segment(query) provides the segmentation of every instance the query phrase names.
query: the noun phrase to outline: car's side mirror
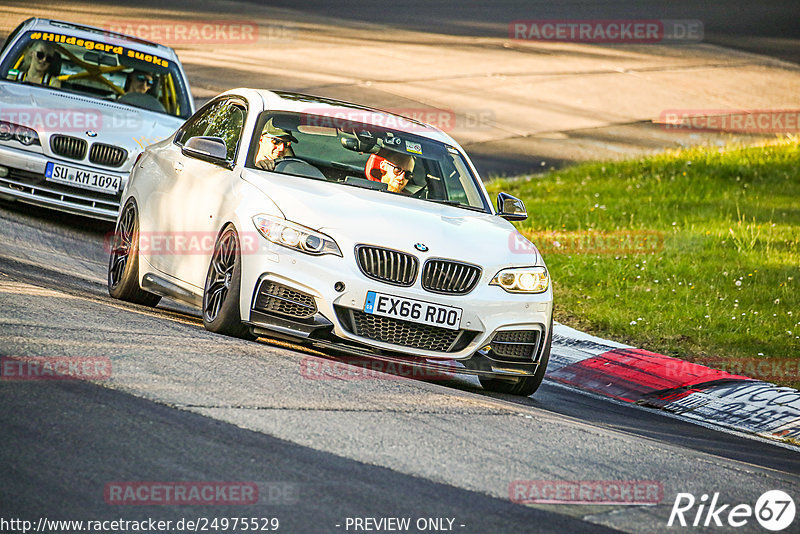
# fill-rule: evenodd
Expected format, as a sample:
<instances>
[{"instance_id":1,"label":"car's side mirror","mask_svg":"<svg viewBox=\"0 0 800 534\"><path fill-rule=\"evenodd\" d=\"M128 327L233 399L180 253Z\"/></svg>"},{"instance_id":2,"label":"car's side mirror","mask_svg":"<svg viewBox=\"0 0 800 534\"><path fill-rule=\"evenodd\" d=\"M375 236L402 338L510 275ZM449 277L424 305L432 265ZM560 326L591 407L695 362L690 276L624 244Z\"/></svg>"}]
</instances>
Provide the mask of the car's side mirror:
<instances>
[{"instance_id":1,"label":"car's side mirror","mask_svg":"<svg viewBox=\"0 0 800 534\"><path fill-rule=\"evenodd\" d=\"M227 155L227 148L224 140L217 137L198 136L190 138L182 148L182 152L187 156L202 159L209 162L228 166Z\"/></svg>"},{"instance_id":2,"label":"car's side mirror","mask_svg":"<svg viewBox=\"0 0 800 534\"><path fill-rule=\"evenodd\" d=\"M527 219L527 212L525 207L523 201L513 196L503 192L498 194L497 201L497 205L498 215L509 221L521 221Z\"/></svg>"}]
</instances>

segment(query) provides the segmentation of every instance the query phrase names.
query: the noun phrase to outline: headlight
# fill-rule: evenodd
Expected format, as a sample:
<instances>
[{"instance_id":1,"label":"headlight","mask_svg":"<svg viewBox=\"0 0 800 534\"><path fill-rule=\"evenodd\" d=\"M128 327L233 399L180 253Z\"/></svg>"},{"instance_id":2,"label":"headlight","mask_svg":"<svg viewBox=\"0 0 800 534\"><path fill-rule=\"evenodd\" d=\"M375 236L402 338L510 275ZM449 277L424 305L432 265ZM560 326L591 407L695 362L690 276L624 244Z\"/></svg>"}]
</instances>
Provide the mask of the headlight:
<instances>
[{"instance_id":1,"label":"headlight","mask_svg":"<svg viewBox=\"0 0 800 534\"><path fill-rule=\"evenodd\" d=\"M526 267L522 268L511 268L502 270L496 274L489 285L498 285L508 292L517 293L541 293L546 291L549 286L549 275L545 267Z\"/></svg>"},{"instance_id":2,"label":"headlight","mask_svg":"<svg viewBox=\"0 0 800 534\"><path fill-rule=\"evenodd\" d=\"M309 254L316 255L332 254L342 257L342 253L334 240L326 235L303 226L279 217L261 214L254 216L252 220L260 233L268 240L279 245Z\"/></svg>"},{"instance_id":3,"label":"headlight","mask_svg":"<svg viewBox=\"0 0 800 534\"><path fill-rule=\"evenodd\" d=\"M40 144L39 138L36 131L27 127L4 121L0 121L0 140L5 141L13 139L24 145L29 146L33 144Z\"/></svg>"}]
</instances>

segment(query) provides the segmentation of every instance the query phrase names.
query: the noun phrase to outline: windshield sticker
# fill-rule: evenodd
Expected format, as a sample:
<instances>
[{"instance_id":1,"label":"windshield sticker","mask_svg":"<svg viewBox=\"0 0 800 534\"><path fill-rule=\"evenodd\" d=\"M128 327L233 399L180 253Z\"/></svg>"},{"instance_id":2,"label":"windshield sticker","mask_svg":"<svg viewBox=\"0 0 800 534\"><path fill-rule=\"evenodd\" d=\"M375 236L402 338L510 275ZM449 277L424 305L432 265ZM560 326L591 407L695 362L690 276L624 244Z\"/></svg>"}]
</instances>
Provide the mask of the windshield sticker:
<instances>
[{"instance_id":1,"label":"windshield sticker","mask_svg":"<svg viewBox=\"0 0 800 534\"><path fill-rule=\"evenodd\" d=\"M77 38L73 36L68 37L64 35L49 33L35 32L31 34L31 39L71 45L82 47L88 50L97 50L116 54L120 56L124 56L167 68L169 67L169 62L159 57L134 50L125 48L122 46L103 43Z\"/></svg>"},{"instance_id":2,"label":"windshield sticker","mask_svg":"<svg viewBox=\"0 0 800 534\"><path fill-rule=\"evenodd\" d=\"M407 152L411 152L417 154L422 155L422 145L419 143L414 143L410 141L406 140L405 144Z\"/></svg>"}]
</instances>

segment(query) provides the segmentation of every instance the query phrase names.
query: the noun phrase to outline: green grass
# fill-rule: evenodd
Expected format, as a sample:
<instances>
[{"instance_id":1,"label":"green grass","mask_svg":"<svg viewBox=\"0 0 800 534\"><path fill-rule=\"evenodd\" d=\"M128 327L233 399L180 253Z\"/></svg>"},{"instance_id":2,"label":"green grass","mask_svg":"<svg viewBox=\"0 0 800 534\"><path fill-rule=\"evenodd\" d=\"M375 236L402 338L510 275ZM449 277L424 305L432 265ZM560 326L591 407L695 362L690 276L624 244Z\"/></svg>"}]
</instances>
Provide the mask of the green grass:
<instances>
[{"instance_id":1,"label":"green grass","mask_svg":"<svg viewBox=\"0 0 800 534\"><path fill-rule=\"evenodd\" d=\"M524 200L530 217L516 226L540 246L550 271L555 295L556 320L570 326L656 352L718 367L741 365L761 358L789 366L784 376L753 376L799 387L798 363L800 352L800 138L788 137L757 146L700 147L620 162L585 164L545 174L491 181L487 186L492 195L503 190ZM644 235L649 240L643 252L630 251L632 245ZM594 236L602 237L605 250L598 250ZM614 245L626 237L627 250Z\"/></svg>"}]
</instances>

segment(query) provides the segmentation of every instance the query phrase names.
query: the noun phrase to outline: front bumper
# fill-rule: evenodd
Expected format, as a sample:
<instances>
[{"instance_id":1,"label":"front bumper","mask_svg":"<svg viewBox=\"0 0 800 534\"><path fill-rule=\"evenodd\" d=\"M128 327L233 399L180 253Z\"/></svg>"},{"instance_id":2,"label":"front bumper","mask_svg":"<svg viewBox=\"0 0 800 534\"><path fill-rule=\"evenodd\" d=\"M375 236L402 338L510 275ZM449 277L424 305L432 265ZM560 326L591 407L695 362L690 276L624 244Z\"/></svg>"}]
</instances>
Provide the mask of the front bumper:
<instances>
[{"instance_id":1,"label":"front bumper","mask_svg":"<svg viewBox=\"0 0 800 534\"><path fill-rule=\"evenodd\" d=\"M0 173L0 197L6 197L70 213L111 221L115 221L118 214L121 195L121 189L114 195L79 188L46 180L45 173L47 162L51 161L90 171L122 176L121 187L126 183L129 173L89 166L74 162L0 145L0 170L4 168L8 170Z\"/></svg>"}]
</instances>

